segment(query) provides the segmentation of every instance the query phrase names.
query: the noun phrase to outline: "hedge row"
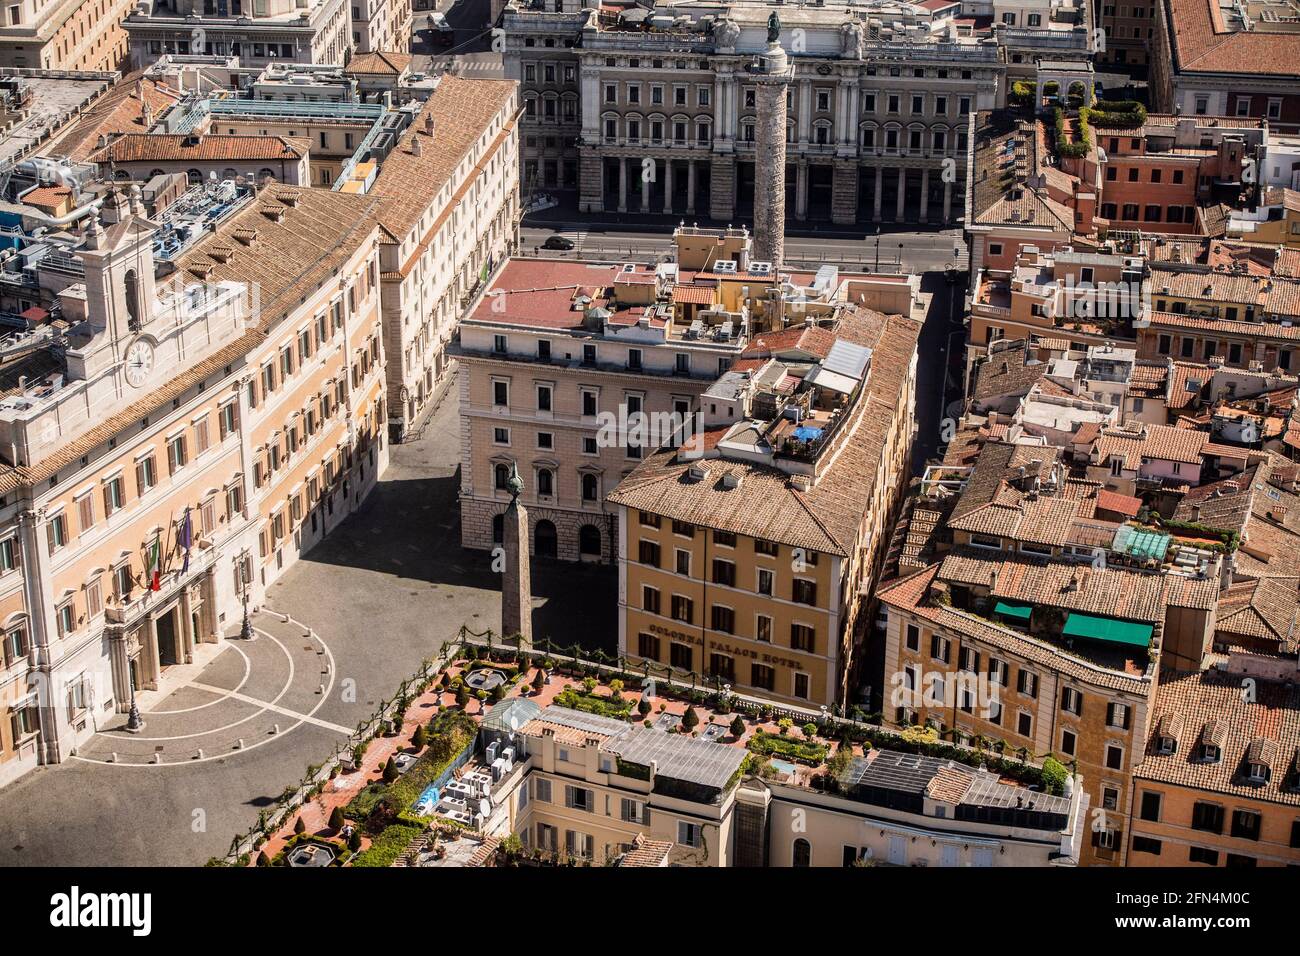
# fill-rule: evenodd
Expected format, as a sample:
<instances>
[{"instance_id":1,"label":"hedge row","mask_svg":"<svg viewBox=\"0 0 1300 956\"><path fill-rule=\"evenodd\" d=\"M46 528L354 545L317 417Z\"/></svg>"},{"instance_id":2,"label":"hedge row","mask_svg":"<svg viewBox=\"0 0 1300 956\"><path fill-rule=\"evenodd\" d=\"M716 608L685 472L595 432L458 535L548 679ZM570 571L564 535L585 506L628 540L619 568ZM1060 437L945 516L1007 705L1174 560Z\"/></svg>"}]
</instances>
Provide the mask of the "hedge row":
<instances>
[{"instance_id":1,"label":"hedge row","mask_svg":"<svg viewBox=\"0 0 1300 956\"><path fill-rule=\"evenodd\" d=\"M413 840L424 832L423 828L402 824L396 824L386 828L373 839L370 847L355 856L352 862L353 867L389 867L396 860Z\"/></svg>"},{"instance_id":2,"label":"hedge row","mask_svg":"<svg viewBox=\"0 0 1300 956\"><path fill-rule=\"evenodd\" d=\"M782 735L771 734L759 730L749 740L747 746L751 751L766 756L776 755L815 765L821 764L826 758L828 750L827 746L809 741L793 739Z\"/></svg>"}]
</instances>

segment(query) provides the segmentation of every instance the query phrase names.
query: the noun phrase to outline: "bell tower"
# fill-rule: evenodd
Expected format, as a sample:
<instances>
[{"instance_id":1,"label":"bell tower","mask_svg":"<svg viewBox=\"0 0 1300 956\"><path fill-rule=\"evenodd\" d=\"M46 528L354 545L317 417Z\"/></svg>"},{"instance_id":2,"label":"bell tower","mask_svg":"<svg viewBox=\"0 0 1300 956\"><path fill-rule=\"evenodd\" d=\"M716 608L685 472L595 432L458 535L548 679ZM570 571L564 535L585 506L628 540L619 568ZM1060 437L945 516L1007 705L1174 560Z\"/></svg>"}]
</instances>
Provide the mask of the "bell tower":
<instances>
[{"instance_id":1,"label":"bell tower","mask_svg":"<svg viewBox=\"0 0 1300 956\"><path fill-rule=\"evenodd\" d=\"M93 337L107 332L109 341L119 343L131 338L150 322L155 306L154 260L152 250L154 226L144 218L138 185L132 185L130 199L117 187L112 188L97 218L90 222L80 254L85 267L86 309Z\"/></svg>"}]
</instances>

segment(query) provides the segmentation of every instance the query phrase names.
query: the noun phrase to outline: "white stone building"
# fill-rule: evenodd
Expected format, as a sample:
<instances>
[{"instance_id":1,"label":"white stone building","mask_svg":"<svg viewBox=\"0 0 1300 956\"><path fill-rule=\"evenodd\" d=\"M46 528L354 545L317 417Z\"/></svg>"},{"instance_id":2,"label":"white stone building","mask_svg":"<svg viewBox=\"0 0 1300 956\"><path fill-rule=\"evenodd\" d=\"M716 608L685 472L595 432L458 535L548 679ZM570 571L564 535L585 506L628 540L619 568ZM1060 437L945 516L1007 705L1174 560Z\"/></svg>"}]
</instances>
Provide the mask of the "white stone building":
<instances>
[{"instance_id":1,"label":"white stone building","mask_svg":"<svg viewBox=\"0 0 1300 956\"><path fill-rule=\"evenodd\" d=\"M686 0L647 10L597 11L582 0L556 0L541 7L510 3L503 16L507 76L521 80L523 191L574 190L583 211L624 211L747 218L752 205L757 115L756 87L747 81L751 61L767 48L767 17L775 8L781 19L781 41L795 68L788 96L787 215L796 220L949 222L961 214L968 115L1004 103L1008 75L1031 72L1034 56L1076 56L1087 52L1086 26L1060 21L1062 4L1053 4L1042 26L971 27L960 4L917 4L888 0L791 7L742 2L726 7Z\"/></svg>"}]
</instances>

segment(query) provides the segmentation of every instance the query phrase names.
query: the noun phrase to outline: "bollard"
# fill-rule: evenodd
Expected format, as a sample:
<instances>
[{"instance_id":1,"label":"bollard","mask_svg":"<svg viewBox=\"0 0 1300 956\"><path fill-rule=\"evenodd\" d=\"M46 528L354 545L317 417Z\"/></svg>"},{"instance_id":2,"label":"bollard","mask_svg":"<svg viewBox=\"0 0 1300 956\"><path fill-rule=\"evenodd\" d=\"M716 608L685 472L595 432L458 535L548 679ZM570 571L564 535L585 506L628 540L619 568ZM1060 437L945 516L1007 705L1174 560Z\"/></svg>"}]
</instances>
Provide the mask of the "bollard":
<instances>
[{"instance_id":1,"label":"bollard","mask_svg":"<svg viewBox=\"0 0 1300 956\"><path fill-rule=\"evenodd\" d=\"M317 695L323 695L325 689L323 683L318 685Z\"/></svg>"},{"instance_id":2,"label":"bollard","mask_svg":"<svg viewBox=\"0 0 1300 956\"><path fill-rule=\"evenodd\" d=\"M278 723L274 724L270 732L271 736L279 733L279 727Z\"/></svg>"},{"instance_id":3,"label":"bollard","mask_svg":"<svg viewBox=\"0 0 1300 956\"><path fill-rule=\"evenodd\" d=\"M152 762L155 764L162 764L161 755L159 752L155 752L152 756Z\"/></svg>"},{"instance_id":4,"label":"bollard","mask_svg":"<svg viewBox=\"0 0 1300 956\"><path fill-rule=\"evenodd\" d=\"M204 752L202 748L199 748L196 753L195 759L203 760L204 756Z\"/></svg>"},{"instance_id":5,"label":"bollard","mask_svg":"<svg viewBox=\"0 0 1300 956\"><path fill-rule=\"evenodd\" d=\"M117 752L112 752L106 762L111 763L116 763L118 759Z\"/></svg>"},{"instance_id":6,"label":"bollard","mask_svg":"<svg viewBox=\"0 0 1300 956\"><path fill-rule=\"evenodd\" d=\"M235 748L240 750L244 749L244 738L238 738L236 743Z\"/></svg>"}]
</instances>

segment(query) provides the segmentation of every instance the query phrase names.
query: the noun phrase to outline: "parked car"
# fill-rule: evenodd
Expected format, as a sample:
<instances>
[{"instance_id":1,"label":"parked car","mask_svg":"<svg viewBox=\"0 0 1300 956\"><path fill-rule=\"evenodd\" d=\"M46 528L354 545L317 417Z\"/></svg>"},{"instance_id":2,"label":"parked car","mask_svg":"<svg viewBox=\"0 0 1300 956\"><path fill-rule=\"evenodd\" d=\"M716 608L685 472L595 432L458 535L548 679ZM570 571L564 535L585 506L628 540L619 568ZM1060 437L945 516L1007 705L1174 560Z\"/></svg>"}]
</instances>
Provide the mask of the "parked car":
<instances>
[{"instance_id":1,"label":"parked car","mask_svg":"<svg viewBox=\"0 0 1300 956\"><path fill-rule=\"evenodd\" d=\"M575 249L575 244L572 240L560 235L552 235L546 239L542 246L543 249L552 250L568 251Z\"/></svg>"},{"instance_id":2,"label":"parked car","mask_svg":"<svg viewBox=\"0 0 1300 956\"><path fill-rule=\"evenodd\" d=\"M434 12L427 17L426 24L432 42L438 45L448 46L454 42L455 32L442 12Z\"/></svg>"}]
</instances>

